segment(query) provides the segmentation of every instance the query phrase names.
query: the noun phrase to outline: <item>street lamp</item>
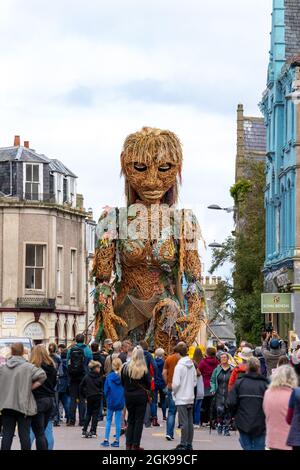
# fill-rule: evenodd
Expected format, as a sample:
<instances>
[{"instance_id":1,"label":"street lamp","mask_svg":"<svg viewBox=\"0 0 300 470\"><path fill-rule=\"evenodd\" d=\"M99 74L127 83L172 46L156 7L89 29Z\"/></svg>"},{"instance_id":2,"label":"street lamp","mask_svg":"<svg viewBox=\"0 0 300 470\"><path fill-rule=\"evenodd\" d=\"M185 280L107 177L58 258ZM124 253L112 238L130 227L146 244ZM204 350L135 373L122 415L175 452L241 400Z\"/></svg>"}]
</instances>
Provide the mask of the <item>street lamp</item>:
<instances>
[{"instance_id":1,"label":"street lamp","mask_svg":"<svg viewBox=\"0 0 300 470\"><path fill-rule=\"evenodd\" d=\"M208 245L210 248L215 248L220 249L218 248L223 248L223 245L214 241L214 242Z\"/></svg>"},{"instance_id":2,"label":"street lamp","mask_svg":"<svg viewBox=\"0 0 300 470\"><path fill-rule=\"evenodd\" d=\"M214 204L209 206L208 205L208 209L215 210L223 210L227 212L228 213L234 212L235 208L236 207L233 207L223 208L216 204Z\"/></svg>"}]
</instances>

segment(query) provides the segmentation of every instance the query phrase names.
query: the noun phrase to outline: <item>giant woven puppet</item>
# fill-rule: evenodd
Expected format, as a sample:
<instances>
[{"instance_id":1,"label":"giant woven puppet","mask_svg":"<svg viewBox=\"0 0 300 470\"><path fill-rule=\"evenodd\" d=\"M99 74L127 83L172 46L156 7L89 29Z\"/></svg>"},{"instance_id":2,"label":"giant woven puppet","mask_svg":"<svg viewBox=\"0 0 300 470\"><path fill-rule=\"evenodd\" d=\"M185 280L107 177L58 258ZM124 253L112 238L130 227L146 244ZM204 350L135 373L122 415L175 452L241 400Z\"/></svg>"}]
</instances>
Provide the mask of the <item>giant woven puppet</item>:
<instances>
[{"instance_id":1,"label":"giant woven puppet","mask_svg":"<svg viewBox=\"0 0 300 470\"><path fill-rule=\"evenodd\" d=\"M98 339L108 337L113 340L129 338L135 342L145 338L152 347L163 347L168 353L179 339L191 346L202 335L201 343L205 341L204 294L200 283L201 275L201 266L197 249L200 230L192 211L175 209L179 183L181 179L182 157L182 150L180 142L176 135L170 131L151 128L144 128L139 132L129 135L125 141L121 157L122 174L125 178L126 208L106 208L100 218L97 228L98 238L92 274L95 280L94 300L95 304L95 334Z\"/></svg>"}]
</instances>

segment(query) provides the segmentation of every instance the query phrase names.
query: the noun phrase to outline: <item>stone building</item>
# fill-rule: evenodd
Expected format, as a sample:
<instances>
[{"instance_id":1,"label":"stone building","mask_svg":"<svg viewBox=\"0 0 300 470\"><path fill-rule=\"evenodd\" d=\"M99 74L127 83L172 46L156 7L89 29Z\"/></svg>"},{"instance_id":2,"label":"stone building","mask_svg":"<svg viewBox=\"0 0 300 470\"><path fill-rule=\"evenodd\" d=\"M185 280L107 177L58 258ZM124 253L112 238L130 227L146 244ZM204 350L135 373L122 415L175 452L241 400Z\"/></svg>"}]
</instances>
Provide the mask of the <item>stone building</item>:
<instances>
[{"instance_id":1,"label":"stone building","mask_svg":"<svg viewBox=\"0 0 300 470\"><path fill-rule=\"evenodd\" d=\"M203 276L201 283L204 289L207 307L208 328L207 329L207 345L216 345L220 340L224 342L230 342L235 343L236 341L234 329L234 325L228 316L223 312L216 311L214 300L214 294L216 289L222 278L214 276Z\"/></svg>"},{"instance_id":2,"label":"stone building","mask_svg":"<svg viewBox=\"0 0 300 470\"><path fill-rule=\"evenodd\" d=\"M266 128L263 117L249 117L244 115L244 111L243 104L239 104L237 110L237 146L236 163L235 167L236 171L235 178L235 182L242 178L248 178L249 176L247 170L247 162L256 161L264 162L266 158Z\"/></svg>"},{"instance_id":3,"label":"stone building","mask_svg":"<svg viewBox=\"0 0 300 470\"><path fill-rule=\"evenodd\" d=\"M95 223L92 219L92 213L84 210L81 204L75 205L81 199L77 196L76 183L77 177L57 159L51 159L31 149L28 142L20 143L20 138L16 135L13 147L0 148L0 336L24 336L32 338L36 342L65 341L69 343L77 333L85 330L93 313L89 293L91 287L88 280L88 274L95 245Z\"/></svg>"},{"instance_id":4,"label":"stone building","mask_svg":"<svg viewBox=\"0 0 300 470\"><path fill-rule=\"evenodd\" d=\"M269 321L280 330L295 331L300 336L300 181L299 177L300 151L300 107L298 106L300 93L300 0L273 0L271 45L267 78L267 87L263 94L260 106L264 116L267 129L267 153L265 203L266 217L266 245L264 275L265 283L265 293L273 294L274 308L269 301ZM290 300L286 294L282 303L281 293L289 294Z\"/></svg>"}]
</instances>

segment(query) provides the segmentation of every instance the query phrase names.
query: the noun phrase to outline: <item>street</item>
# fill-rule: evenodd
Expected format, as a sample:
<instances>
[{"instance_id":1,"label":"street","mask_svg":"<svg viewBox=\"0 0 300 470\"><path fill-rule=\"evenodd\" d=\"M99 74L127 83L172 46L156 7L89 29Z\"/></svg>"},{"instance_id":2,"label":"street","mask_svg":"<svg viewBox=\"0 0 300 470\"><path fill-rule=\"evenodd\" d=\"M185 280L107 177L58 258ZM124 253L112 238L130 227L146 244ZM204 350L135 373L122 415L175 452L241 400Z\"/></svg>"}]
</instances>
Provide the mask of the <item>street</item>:
<instances>
[{"instance_id":1,"label":"street","mask_svg":"<svg viewBox=\"0 0 300 470\"><path fill-rule=\"evenodd\" d=\"M100 444L103 440L105 423L101 422L98 427L98 438L93 438L87 439L81 437L81 427L66 427L64 423L59 427L54 427L54 441L55 439L54 450L119 450L111 448L103 448ZM238 440L238 432L233 432L230 437L218 436L216 431L209 432L209 429L202 427L200 430L196 428L194 436L194 450L241 450ZM161 423L161 427L144 428L141 445L147 450L173 450L180 441L180 430L176 428L176 437L174 441L170 442L165 439L165 423ZM14 438L13 449L20 449L18 438ZM121 440L120 450L125 450L125 439L122 435ZM113 426L111 436L111 443L113 439L114 428Z\"/></svg>"}]
</instances>

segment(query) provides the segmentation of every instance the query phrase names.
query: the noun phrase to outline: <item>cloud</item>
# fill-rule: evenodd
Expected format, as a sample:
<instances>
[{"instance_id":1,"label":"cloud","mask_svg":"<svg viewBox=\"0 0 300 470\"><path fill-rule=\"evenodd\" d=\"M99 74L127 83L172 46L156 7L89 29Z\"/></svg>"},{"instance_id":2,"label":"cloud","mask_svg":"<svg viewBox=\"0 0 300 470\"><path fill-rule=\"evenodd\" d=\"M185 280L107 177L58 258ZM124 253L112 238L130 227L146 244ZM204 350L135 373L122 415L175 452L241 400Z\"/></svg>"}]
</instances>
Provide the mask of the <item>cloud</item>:
<instances>
[{"instance_id":1,"label":"cloud","mask_svg":"<svg viewBox=\"0 0 300 470\"><path fill-rule=\"evenodd\" d=\"M86 207L93 207L97 218L103 205L123 205L123 182L119 176L119 157L123 142L127 134L146 125L169 128L178 134L184 146L183 184L179 204L194 208L208 243L214 239L220 242L232 231L232 219L230 215L206 210L208 204L215 203L225 206L233 205L228 190L234 180L234 168L236 148L236 107L238 102L244 102L246 114L259 114L257 106L266 83L272 0L209 0L154 0L150 1L130 0L25 0L0 1L0 61L1 65L0 88L0 146L11 145L15 133L30 141L33 148L51 157L59 158L79 176L78 188L84 194ZM206 272L209 267L210 253L202 250Z\"/></svg>"}]
</instances>

